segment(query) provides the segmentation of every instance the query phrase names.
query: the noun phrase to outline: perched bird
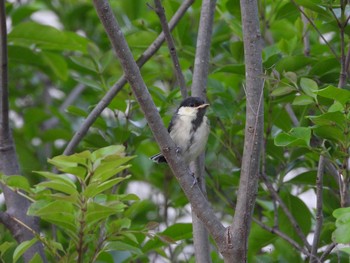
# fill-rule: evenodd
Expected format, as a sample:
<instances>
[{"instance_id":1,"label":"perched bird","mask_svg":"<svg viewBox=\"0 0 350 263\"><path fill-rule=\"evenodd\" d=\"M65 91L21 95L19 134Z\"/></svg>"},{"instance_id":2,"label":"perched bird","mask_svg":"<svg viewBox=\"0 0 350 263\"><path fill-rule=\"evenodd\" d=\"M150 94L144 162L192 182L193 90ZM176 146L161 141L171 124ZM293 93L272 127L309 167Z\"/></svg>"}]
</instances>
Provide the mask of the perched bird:
<instances>
[{"instance_id":1,"label":"perched bird","mask_svg":"<svg viewBox=\"0 0 350 263\"><path fill-rule=\"evenodd\" d=\"M170 136L176 145L178 150L183 156L184 159L188 164L193 161L204 151L207 141L209 133L209 122L205 114L207 107L210 105L206 103L200 97L189 97L183 100L173 116L168 128ZM159 153L151 157L150 159L157 163L165 163L167 162L163 154Z\"/></svg>"}]
</instances>

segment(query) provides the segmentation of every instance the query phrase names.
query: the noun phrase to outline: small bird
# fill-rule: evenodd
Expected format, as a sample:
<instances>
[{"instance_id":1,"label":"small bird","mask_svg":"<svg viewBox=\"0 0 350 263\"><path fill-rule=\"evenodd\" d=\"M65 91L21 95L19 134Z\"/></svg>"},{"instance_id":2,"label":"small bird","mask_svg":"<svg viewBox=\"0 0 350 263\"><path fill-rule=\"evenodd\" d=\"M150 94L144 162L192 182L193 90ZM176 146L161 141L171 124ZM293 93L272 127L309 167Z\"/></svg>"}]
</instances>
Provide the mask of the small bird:
<instances>
[{"instance_id":1,"label":"small bird","mask_svg":"<svg viewBox=\"0 0 350 263\"><path fill-rule=\"evenodd\" d=\"M200 97L189 97L183 100L173 116L168 128L170 136L176 145L178 150L182 155L187 164L194 160L204 151L207 141L209 133L209 122L205 114L207 107L210 105L206 103ZM167 161L161 152L149 158L157 163L166 163Z\"/></svg>"}]
</instances>

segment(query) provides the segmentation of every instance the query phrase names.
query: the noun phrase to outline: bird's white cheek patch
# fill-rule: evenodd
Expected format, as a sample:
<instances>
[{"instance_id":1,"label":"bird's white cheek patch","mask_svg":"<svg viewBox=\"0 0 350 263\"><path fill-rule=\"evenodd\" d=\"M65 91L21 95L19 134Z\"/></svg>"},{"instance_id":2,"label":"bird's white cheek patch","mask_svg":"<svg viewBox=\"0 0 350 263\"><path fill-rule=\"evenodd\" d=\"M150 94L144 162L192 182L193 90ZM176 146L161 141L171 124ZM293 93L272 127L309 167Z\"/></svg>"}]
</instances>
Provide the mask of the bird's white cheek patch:
<instances>
[{"instance_id":1,"label":"bird's white cheek patch","mask_svg":"<svg viewBox=\"0 0 350 263\"><path fill-rule=\"evenodd\" d=\"M194 108L188 107L184 107L180 108L178 113L179 115L190 116L195 115L195 111L196 112Z\"/></svg>"}]
</instances>

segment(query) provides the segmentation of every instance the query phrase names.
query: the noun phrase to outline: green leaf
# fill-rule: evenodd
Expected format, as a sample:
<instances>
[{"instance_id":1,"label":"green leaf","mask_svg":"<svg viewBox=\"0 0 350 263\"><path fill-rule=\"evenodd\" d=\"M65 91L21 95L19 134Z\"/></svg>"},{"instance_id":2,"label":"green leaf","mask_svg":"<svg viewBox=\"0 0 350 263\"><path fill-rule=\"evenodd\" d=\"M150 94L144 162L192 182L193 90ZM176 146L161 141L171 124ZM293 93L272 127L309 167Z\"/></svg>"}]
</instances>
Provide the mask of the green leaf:
<instances>
[{"instance_id":1,"label":"green leaf","mask_svg":"<svg viewBox=\"0 0 350 263\"><path fill-rule=\"evenodd\" d=\"M328 112L318 116L308 116L309 119L311 119L311 121L317 125L322 126L336 126L342 129L345 129L346 127L346 118L342 112L337 111L335 112Z\"/></svg>"},{"instance_id":2,"label":"green leaf","mask_svg":"<svg viewBox=\"0 0 350 263\"><path fill-rule=\"evenodd\" d=\"M87 163L87 159L90 158L91 155L89 151L85 151L83 152L74 154L69 156L63 155L56 156L51 159L48 160L48 162L56 166L61 167L73 167L77 165L77 164L86 165Z\"/></svg>"},{"instance_id":3,"label":"green leaf","mask_svg":"<svg viewBox=\"0 0 350 263\"><path fill-rule=\"evenodd\" d=\"M95 162L99 159L103 159L108 156L112 155L117 154L121 157L125 155L125 147L122 145L112 145L110 146L104 147L99 149L95 151L91 154L91 159L94 163Z\"/></svg>"},{"instance_id":4,"label":"green leaf","mask_svg":"<svg viewBox=\"0 0 350 263\"><path fill-rule=\"evenodd\" d=\"M300 83L300 85L302 89L305 93L307 95L315 99L317 98L317 94L315 93L318 89L318 85L317 84L314 80L306 78L301 78Z\"/></svg>"},{"instance_id":5,"label":"green leaf","mask_svg":"<svg viewBox=\"0 0 350 263\"><path fill-rule=\"evenodd\" d=\"M73 105L71 105L66 108L66 110L67 112L73 115L79 116L82 117L86 117L88 116L88 112L85 110Z\"/></svg>"},{"instance_id":6,"label":"green leaf","mask_svg":"<svg viewBox=\"0 0 350 263\"><path fill-rule=\"evenodd\" d=\"M64 81L67 80L68 76L68 67L66 62L62 57L62 55L57 54L50 52L44 52L44 50L41 54L43 59L43 61L46 65L50 67L55 76Z\"/></svg>"},{"instance_id":7,"label":"green leaf","mask_svg":"<svg viewBox=\"0 0 350 263\"><path fill-rule=\"evenodd\" d=\"M64 50L79 51L85 53L87 52L87 44L89 43L88 39L87 39L72 32L67 32L59 30L53 27L32 22L25 22L27 23L22 23L14 27L8 36L9 45L16 45L21 46L30 47L34 45L42 49L49 50L58 50L62 51Z\"/></svg>"},{"instance_id":8,"label":"green leaf","mask_svg":"<svg viewBox=\"0 0 350 263\"><path fill-rule=\"evenodd\" d=\"M71 195L78 195L78 192L75 186L71 181L67 180L54 179L54 180L49 181L45 181L38 184L38 186L40 186L50 188L54 190L59 191L66 194Z\"/></svg>"},{"instance_id":9,"label":"green leaf","mask_svg":"<svg viewBox=\"0 0 350 263\"><path fill-rule=\"evenodd\" d=\"M350 242L350 222L348 223L346 223L339 226L337 228L333 233L332 236L332 238L334 242L346 244Z\"/></svg>"},{"instance_id":10,"label":"green leaf","mask_svg":"<svg viewBox=\"0 0 350 263\"><path fill-rule=\"evenodd\" d=\"M217 68L214 72L223 72L236 74L243 75L245 74L245 65L239 65L235 64L233 65L228 65L221 67Z\"/></svg>"},{"instance_id":11,"label":"green leaf","mask_svg":"<svg viewBox=\"0 0 350 263\"><path fill-rule=\"evenodd\" d=\"M104 163L97 167L93 174L92 181L98 181L102 182L107 180L113 176L117 175L117 174L126 169L130 167L131 167L131 165L119 166L112 162L108 162L110 163Z\"/></svg>"},{"instance_id":12,"label":"green leaf","mask_svg":"<svg viewBox=\"0 0 350 263\"><path fill-rule=\"evenodd\" d=\"M84 68L92 71L98 73L98 68L96 68L96 65L92 59L87 57L77 56L70 56L70 59L76 64Z\"/></svg>"},{"instance_id":13,"label":"green leaf","mask_svg":"<svg viewBox=\"0 0 350 263\"><path fill-rule=\"evenodd\" d=\"M9 176L3 175L2 178L3 179L5 184L10 187L17 188L23 190L27 192L31 192L31 188L28 180L26 177L19 175L11 175Z\"/></svg>"},{"instance_id":14,"label":"green leaf","mask_svg":"<svg viewBox=\"0 0 350 263\"><path fill-rule=\"evenodd\" d=\"M90 77L76 76L72 77L78 82L92 88L97 91L103 91L103 87L102 83L98 80Z\"/></svg>"},{"instance_id":15,"label":"green leaf","mask_svg":"<svg viewBox=\"0 0 350 263\"><path fill-rule=\"evenodd\" d=\"M294 146L309 147L311 136L311 128L307 127L296 127L298 128L294 128L288 133L282 132L276 136L274 141L276 146L283 146L281 147L288 146Z\"/></svg>"},{"instance_id":16,"label":"green leaf","mask_svg":"<svg viewBox=\"0 0 350 263\"><path fill-rule=\"evenodd\" d=\"M35 254L31 260L30 259L29 263L43 263L43 261L41 257L38 253L35 253Z\"/></svg>"},{"instance_id":17,"label":"green leaf","mask_svg":"<svg viewBox=\"0 0 350 263\"><path fill-rule=\"evenodd\" d=\"M87 197L93 197L102 192L107 190L111 188L115 185L131 177L131 175L126 175L128 176L115 178L104 182L93 182L89 184L83 194Z\"/></svg>"},{"instance_id":18,"label":"green leaf","mask_svg":"<svg viewBox=\"0 0 350 263\"><path fill-rule=\"evenodd\" d=\"M0 243L0 255L2 256L11 248L17 244L15 242L11 242L5 241L4 242L3 241L1 245Z\"/></svg>"},{"instance_id":19,"label":"green leaf","mask_svg":"<svg viewBox=\"0 0 350 263\"><path fill-rule=\"evenodd\" d=\"M25 241L18 245L13 254L13 262L16 263L20 258L31 246L35 244L38 240L37 238L33 238L33 239L26 241Z\"/></svg>"},{"instance_id":20,"label":"green leaf","mask_svg":"<svg viewBox=\"0 0 350 263\"><path fill-rule=\"evenodd\" d=\"M311 128L313 129L315 135L322 138L327 139L341 143L345 142L345 136L344 131L340 128L336 126L316 126Z\"/></svg>"},{"instance_id":21,"label":"green leaf","mask_svg":"<svg viewBox=\"0 0 350 263\"><path fill-rule=\"evenodd\" d=\"M300 95L295 97L292 103L292 105L296 105L301 106L308 105L314 103L314 100L310 97L306 95L302 94Z\"/></svg>"},{"instance_id":22,"label":"green leaf","mask_svg":"<svg viewBox=\"0 0 350 263\"><path fill-rule=\"evenodd\" d=\"M107 219L110 216L123 211L126 206L125 204L118 202L119 203L113 202L113 205L107 206L95 203L96 202L89 202L87 206L86 219L86 223L89 225L95 224L99 221Z\"/></svg>"},{"instance_id":23,"label":"green leaf","mask_svg":"<svg viewBox=\"0 0 350 263\"><path fill-rule=\"evenodd\" d=\"M292 92L296 91L296 89L294 87L290 86L281 86L283 87L279 87L275 89L271 92L271 96L281 96L289 94Z\"/></svg>"},{"instance_id":24,"label":"green leaf","mask_svg":"<svg viewBox=\"0 0 350 263\"><path fill-rule=\"evenodd\" d=\"M343 106L350 101L350 91L345 89L341 89L333 86L329 86L325 88L318 91L317 90L317 95L327 98L332 99L341 103Z\"/></svg>"},{"instance_id":25,"label":"green leaf","mask_svg":"<svg viewBox=\"0 0 350 263\"><path fill-rule=\"evenodd\" d=\"M139 247L120 241L111 241L113 242L108 242L105 247L106 251L127 251L133 254L138 255L143 255L143 253Z\"/></svg>"},{"instance_id":26,"label":"green leaf","mask_svg":"<svg viewBox=\"0 0 350 263\"><path fill-rule=\"evenodd\" d=\"M277 63L276 68L279 72L288 71L296 71L311 64L314 60L310 58L303 56L288 56L283 58Z\"/></svg>"},{"instance_id":27,"label":"green leaf","mask_svg":"<svg viewBox=\"0 0 350 263\"><path fill-rule=\"evenodd\" d=\"M116 233L119 232L124 229L129 229L131 225L131 220L128 218L119 218L121 219L113 220L109 226L112 233Z\"/></svg>"},{"instance_id":28,"label":"green leaf","mask_svg":"<svg viewBox=\"0 0 350 263\"><path fill-rule=\"evenodd\" d=\"M45 201L38 201L32 204L28 210L28 214L33 216L37 216L49 222L57 225L61 227L69 233L77 233L77 227L75 223L75 218L76 212L72 203L66 201L60 200L51 202Z\"/></svg>"}]
</instances>

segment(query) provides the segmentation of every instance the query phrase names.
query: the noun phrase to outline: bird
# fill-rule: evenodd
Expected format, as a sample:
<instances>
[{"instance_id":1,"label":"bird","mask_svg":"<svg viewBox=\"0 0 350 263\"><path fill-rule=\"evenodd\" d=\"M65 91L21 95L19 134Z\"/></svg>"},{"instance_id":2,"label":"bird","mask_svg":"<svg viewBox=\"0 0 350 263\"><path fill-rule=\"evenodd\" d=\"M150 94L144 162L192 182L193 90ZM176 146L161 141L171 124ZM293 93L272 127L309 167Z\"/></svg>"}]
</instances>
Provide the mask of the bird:
<instances>
[{"instance_id":1,"label":"bird","mask_svg":"<svg viewBox=\"0 0 350 263\"><path fill-rule=\"evenodd\" d=\"M182 101L174 114L168 127L168 131L177 148L177 152L181 153L187 165L192 161L194 161L205 149L210 129L208 118L205 116L206 110L209 104L199 97L188 97ZM156 163L167 163L166 159L162 153L159 153L149 158Z\"/></svg>"}]
</instances>

